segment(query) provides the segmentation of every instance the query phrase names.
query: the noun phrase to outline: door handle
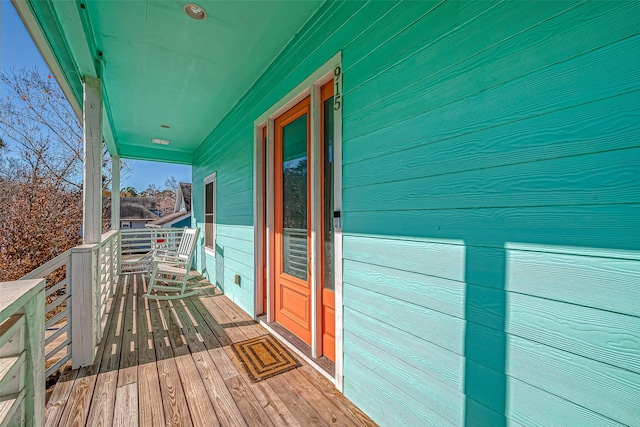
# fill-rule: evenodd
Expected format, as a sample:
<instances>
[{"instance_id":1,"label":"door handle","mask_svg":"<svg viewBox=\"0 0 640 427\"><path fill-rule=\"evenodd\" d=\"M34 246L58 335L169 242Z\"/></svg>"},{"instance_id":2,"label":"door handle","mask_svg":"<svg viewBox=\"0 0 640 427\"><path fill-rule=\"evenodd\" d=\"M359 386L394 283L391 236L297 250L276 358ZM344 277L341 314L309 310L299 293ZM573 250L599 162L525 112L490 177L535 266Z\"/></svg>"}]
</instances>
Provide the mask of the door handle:
<instances>
[{"instance_id":1,"label":"door handle","mask_svg":"<svg viewBox=\"0 0 640 427\"><path fill-rule=\"evenodd\" d=\"M308 276L311 276L311 257L309 257L308 260Z\"/></svg>"}]
</instances>

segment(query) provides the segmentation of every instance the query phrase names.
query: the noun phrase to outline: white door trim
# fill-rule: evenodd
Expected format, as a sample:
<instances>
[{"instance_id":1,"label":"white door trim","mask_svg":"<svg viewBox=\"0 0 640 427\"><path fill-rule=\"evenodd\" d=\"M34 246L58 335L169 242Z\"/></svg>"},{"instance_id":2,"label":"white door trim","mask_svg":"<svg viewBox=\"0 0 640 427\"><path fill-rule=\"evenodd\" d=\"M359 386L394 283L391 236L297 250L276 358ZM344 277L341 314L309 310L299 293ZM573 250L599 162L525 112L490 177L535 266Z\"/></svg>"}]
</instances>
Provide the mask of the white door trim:
<instances>
[{"instance_id":1,"label":"white door trim","mask_svg":"<svg viewBox=\"0 0 640 427\"><path fill-rule=\"evenodd\" d=\"M311 184L311 255L311 324L312 330L311 353L314 359L322 356L322 311L319 305L322 300L323 285L319 278L322 263L321 256L323 237L321 232L322 218L321 176L322 165L320 161L321 157L321 105L321 86L314 84L310 90L310 103L311 127L310 132L311 144L309 169Z\"/></svg>"},{"instance_id":2,"label":"white door trim","mask_svg":"<svg viewBox=\"0 0 640 427\"><path fill-rule=\"evenodd\" d=\"M266 311L266 307L263 307L264 303L263 285L264 277L264 272L263 265L265 265L267 253L263 252L263 235L262 231L265 226L263 215L263 208L265 202L262 191L265 173L264 167L266 154L263 139L263 130L267 123L254 127L254 192L253 196L254 204L254 240L255 248L254 252L255 288L255 308L254 317Z\"/></svg>"},{"instance_id":3,"label":"white door trim","mask_svg":"<svg viewBox=\"0 0 640 427\"><path fill-rule=\"evenodd\" d=\"M335 384L337 389L342 392L343 390L343 339L344 335L343 308L343 250L342 227L342 128L342 118L344 97L343 92L343 83L342 66L341 61L334 66L333 70L335 83L334 84L334 102L340 102L339 108L334 110L334 212L340 212L339 226L334 226L335 250L334 254L335 258L334 275L335 287Z\"/></svg>"}]
</instances>

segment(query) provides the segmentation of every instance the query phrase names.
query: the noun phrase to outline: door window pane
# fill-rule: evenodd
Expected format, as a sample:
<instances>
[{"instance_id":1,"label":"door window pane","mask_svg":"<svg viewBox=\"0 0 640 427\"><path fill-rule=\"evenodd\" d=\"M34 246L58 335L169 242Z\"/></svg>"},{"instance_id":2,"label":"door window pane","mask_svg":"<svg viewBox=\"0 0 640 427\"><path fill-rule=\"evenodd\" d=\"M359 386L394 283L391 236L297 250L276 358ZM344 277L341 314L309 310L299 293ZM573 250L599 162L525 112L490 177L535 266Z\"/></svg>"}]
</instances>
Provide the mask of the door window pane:
<instances>
[{"instance_id":1,"label":"door window pane","mask_svg":"<svg viewBox=\"0 0 640 427\"><path fill-rule=\"evenodd\" d=\"M283 216L283 237L284 241L283 270L286 273L304 280L307 280L307 187L308 165L307 142L307 113L283 127L283 161L282 165L283 177Z\"/></svg>"}]
</instances>

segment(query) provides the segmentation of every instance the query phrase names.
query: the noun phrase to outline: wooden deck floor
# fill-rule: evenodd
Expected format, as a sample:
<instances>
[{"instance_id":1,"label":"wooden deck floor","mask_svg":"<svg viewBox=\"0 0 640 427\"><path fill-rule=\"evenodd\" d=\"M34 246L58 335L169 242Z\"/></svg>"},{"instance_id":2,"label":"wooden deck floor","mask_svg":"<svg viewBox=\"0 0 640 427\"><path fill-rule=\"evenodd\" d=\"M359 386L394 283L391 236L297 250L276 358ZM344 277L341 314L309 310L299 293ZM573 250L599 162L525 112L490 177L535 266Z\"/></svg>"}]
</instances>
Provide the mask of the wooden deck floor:
<instances>
[{"instance_id":1,"label":"wooden deck floor","mask_svg":"<svg viewBox=\"0 0 640 427\"><path fill-rule=\"evenodd\" d=\"M53 392L46 408L46 426L53 426L214 426L248 426L321 425L368 426L376 425L344 397L323 377L302 361L304 366L253 384L236 365L229 344L265 334L265 330L227 298L211 289L197 296L171 302L149 300L141 297L147 287L142 275L123 275L113 299L111 314L106 325L104 338L98 349L93 367L65 371Z\"/></svg>"}]
</instances>

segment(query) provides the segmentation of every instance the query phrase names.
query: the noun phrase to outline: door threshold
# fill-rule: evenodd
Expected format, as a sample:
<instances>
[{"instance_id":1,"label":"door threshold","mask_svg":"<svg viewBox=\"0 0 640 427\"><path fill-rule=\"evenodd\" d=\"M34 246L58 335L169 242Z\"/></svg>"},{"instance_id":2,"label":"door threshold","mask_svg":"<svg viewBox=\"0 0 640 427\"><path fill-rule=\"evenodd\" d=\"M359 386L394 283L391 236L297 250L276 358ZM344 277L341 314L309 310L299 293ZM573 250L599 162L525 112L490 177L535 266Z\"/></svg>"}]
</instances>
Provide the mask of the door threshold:
<instances>
[{"instance_id":1,"label":"door threshold","mask_svg":"<svg viewBox=\"0 0 640 427\"><path fill-rule=\"evenodd\" d=\"M324 356L316 359L311 356L311 347L299 338L294 335L281 325L276 322L267 323L266 315L261 315L257 317L258 322L273 335L288 345L288 347L324 376L335 385L335 363Z\"/></svg>"}]
</instances>

